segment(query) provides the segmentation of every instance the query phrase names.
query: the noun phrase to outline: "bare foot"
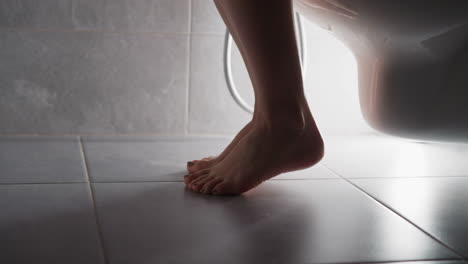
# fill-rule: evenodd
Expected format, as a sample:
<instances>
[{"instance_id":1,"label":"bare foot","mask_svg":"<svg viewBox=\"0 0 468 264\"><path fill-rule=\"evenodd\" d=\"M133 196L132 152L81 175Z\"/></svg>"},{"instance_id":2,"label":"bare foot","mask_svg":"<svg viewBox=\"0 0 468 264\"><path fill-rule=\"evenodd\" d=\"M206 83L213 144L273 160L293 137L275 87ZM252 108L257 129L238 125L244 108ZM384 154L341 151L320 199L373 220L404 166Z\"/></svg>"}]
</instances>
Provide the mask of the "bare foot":
<instances>
[{"instance_id":1,"label":"bare foot","mask_svg":"<svg viewBox=\"0 0 468 264\"><path fill-rule=\"evenodd\" d=\"M224 150L220 155L216 156L211 156L204 158L200 160L195 160L187 162L187 170L191 174L204 169L209 168L213 166L223 160L232 150L245 135L250 131L252 127L253 121L251 121L241 129L236 136L232 141Z\"/></svg>"},{"instance_id":2,"label":"bare foot","mask_svg":"<svg viewBox=\"0 0 468 264\"><path fill-rule=\"evenodd\" d=\"M322 138L313 120L309 120L305 125L300 126L288 125L284 123L280 127L272 128L255 124L247 135L244 136L227 156L221 161L213 166L185 176L184 180L187 186L194 191L206 194L226 195L227 194L240 194L253 188L263 182L279 174L286 172L303 169L312 166L322 159L324 152L324 147Z\"/></svg>"}]
</instances>

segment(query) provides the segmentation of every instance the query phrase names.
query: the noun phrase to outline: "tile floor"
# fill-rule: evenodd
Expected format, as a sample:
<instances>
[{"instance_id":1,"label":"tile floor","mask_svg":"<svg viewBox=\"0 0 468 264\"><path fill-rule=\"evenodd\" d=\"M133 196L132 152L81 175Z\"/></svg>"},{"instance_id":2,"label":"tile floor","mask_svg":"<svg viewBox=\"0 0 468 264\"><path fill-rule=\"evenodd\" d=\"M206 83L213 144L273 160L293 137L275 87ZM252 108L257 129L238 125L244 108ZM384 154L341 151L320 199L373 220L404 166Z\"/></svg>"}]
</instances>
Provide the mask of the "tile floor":
<instances>
[{"instance_id":1,"label":"tile floor","mask_svg":"<svg viewBox=\"0 0 468 264\"><path fill-rule=\"evenodd\" d=\"M468 144L431 143L423 144L378 135L355 137L326 137L326 154L321 163L310 169L281 175L239 197L219 197L196 194L186 189L182 181L187 160L219 153L228 142L228 138L181 137L0 137L0 263L225 263L390 263L395 262L431 264L436 263L468 263Z\"/></svg>"}]
</instances>

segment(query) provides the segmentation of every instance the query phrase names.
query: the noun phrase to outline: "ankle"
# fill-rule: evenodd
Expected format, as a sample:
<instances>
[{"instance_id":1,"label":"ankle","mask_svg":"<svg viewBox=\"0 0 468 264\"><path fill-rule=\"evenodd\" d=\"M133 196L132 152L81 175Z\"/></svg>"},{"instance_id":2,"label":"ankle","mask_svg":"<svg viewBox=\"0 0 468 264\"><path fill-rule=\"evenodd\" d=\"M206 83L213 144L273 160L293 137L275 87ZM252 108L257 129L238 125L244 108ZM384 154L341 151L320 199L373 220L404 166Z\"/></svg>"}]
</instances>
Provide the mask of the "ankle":
<instances>
[{"instance_id":1,"label":"ankle","mask_svg":"<svg viewBox=\"0 0 468 264\"><path fill-rule=\"evenodd\" d=\"M253 128L266 134L264 135L293 137L302 135L308 127L306 121L301 118L293 118L290 116L278 116L272 120L268 119L262 119L255 123Z\"/></svg>"},{"instance_id":2,"label":"ankle","mask_svg":"<svg viewBox=\"0 0 468 264\"><path fill-rule=\"evenodd\" d=\"M262 127L268 130L275 131L303 131L311 127L311 125L315 126L315 123L309 110L307 106L300 108L296 110L289 110L282 109L275 111L265 112L258 118L254 124Z\"/></svg>"}]
</instances>

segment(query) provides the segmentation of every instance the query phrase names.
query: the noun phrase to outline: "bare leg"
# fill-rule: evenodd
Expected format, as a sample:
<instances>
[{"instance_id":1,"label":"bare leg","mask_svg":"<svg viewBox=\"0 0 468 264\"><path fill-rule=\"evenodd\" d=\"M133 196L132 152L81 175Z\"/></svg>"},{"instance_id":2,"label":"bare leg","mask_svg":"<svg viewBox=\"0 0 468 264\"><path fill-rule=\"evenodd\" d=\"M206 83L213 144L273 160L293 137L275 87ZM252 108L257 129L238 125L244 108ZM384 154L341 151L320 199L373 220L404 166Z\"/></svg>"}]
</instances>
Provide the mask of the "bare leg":
<instances>
[{"instance_id":1,"label":"bare leg","mask_svg":"<svg viewBox=\"0 0 468 264\"><path fill-rule=\"evenodd\" d=\"M233 36L238 46L243 50L242 54L254 87L256 113L249 132L241 138L223 160L209 168L198 171L185 177L186 184L194 191L217 194L240 194L256 186L262 182L283 172L307 168L317 163L324 155L323 141L308 106L304 95L301 71L294 31L292 4L291 0L215 0L216 5L230 32L235 32Z\"/></svg>"}]
</instances>

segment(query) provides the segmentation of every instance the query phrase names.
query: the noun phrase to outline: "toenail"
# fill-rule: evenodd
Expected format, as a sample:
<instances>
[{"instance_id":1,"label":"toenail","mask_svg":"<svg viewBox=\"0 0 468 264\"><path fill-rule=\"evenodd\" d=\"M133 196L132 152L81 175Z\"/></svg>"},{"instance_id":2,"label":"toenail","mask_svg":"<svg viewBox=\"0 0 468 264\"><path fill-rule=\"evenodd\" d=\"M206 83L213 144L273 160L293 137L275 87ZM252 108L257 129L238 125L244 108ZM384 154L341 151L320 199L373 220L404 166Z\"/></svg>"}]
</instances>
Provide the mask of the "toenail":
<instances>
[{"instance_id":1,"label":"toenail","mask_svg":"<svg viewBox=\"0 0 468 264\"><path fill-rule=\"evenodd\" d=\"M188 177L190 175L188 174L183 176L185 177L184 178Z\"/></svg>"},{"instance_id":2,"label":"toenail","mask_svg":"<svg viewBox=\"0 0 468 264\"><path fill-rule=\"evenodd\" d=\"M194 162L190 161L188 163L187 161L187 166L191 167L192 166L194 165Z\"/></svg>"}]
</instances>

